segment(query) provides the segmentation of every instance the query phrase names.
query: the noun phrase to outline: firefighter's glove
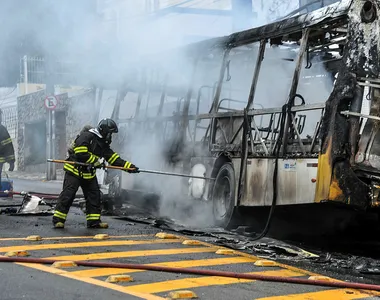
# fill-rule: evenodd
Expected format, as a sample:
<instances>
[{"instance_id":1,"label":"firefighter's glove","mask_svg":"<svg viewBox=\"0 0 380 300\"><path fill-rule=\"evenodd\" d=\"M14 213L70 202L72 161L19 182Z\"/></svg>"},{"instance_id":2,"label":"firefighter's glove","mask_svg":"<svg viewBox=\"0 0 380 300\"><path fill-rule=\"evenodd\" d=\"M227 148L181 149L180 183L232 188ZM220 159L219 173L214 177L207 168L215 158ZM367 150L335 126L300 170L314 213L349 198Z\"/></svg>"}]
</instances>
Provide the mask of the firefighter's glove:
<instances>
[{"instance_id":1,"label":"firefighter's glove","mask_svg":"<svg viewBox=\"0 0 380 300\"><path fill-rule=\"evenodd\" d=\"M14 169L14 162L9 162L9 170L7 171L13 171Z\"/></svg>"},{"instance_id":2,"label":"firefighter's glove","mask_svg":"<svg viewBox=\"0 0 380 300\"><path fill-rule=\"evenodd\" d=\"M130 169L126 171L129 173L138 173L140 172L138 167L133 164L131 164L128 169Z\"/></svg>"},{"instance_id":3,"label":"firefighter's glove","mask_svg":"<svg viewBox=\"0 0 380 300\"><path fill-rule=\"evenodd\" d=\"M102 168L103 166L101 162L98 161L93 164L93 168Z\"/></svg>"}]
</instances>

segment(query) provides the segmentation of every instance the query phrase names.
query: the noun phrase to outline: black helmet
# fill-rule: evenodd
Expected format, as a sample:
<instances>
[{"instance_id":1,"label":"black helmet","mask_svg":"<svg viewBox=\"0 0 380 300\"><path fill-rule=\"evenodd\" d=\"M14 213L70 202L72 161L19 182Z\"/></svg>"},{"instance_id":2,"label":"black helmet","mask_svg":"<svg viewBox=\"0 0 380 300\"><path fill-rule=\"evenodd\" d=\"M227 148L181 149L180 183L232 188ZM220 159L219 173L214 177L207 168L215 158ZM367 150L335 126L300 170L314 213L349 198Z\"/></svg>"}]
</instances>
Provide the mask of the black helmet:
<instances>
[{"instance_id":1,"label":"black helmet","mask_svg":"<svg viewBox=\"0 0 380 300\"><path fill-rule=\"evenodd\" d=\"M97 127L97 128L99 132L105 139L107 143L111 143L111 141L112 133L116 133L118 132L118 128L116 122L111 119L107 118L105 118L100 121Z\"/></svg>"}]
</instances>

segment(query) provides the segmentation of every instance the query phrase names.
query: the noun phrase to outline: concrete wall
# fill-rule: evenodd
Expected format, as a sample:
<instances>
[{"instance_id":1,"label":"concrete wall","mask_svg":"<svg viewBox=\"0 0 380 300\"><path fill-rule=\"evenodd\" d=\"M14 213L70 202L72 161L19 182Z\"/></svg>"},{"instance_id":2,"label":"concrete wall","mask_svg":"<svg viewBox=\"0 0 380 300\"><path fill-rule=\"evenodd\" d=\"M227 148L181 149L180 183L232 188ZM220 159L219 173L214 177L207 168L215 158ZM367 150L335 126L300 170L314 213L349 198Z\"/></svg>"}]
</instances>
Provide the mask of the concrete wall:
<instances>
[{"instance_id":1,"label":"concrete wall","mask_svg":"<svg viewBox=\"0 0 380 300\"><path fill-rule=\"evenodd\" d=\"M46 96L45 89L37 92L18 97L17 102L18 123L17 134L17 139L18 149L16 155L16 162L18 170L30 172L45 172L46 168L46 136L44 122L46 125L47 117L47 111L44 105L44 100ZM62 148L64 144L56 145L56 153L65 153L67 147L76 136L85 124L91 124L93 119L95 110L94 105L94 91L89 91L75 96L69 97L67 93L55 96L58 98L58 104L56 110L57 113L62 112L65 114L64 124L60 124L64 127L64 135L66 143L64 151L58 149L58 147ZM30 128L39 124L41 130L36 133L36 129L30 134ZM31 160L30 157L39 157L35 161ZM58 165L57 169L62 168Z\"/></svg>"},{"instance_id":2,"label":"concrete wall","mask_svg":"<svg viewBox=\"0 0 380 300\"><path fill-rule=\"evenodd\" d=\"M95 107L94 103L95 91L92 90L85 93L70 97L68 100L66 119L66 134L67 146L73 141L84 125L91 125L95 127L98 124L93 124L95 113Z\"/></svg>"}]
</instances>

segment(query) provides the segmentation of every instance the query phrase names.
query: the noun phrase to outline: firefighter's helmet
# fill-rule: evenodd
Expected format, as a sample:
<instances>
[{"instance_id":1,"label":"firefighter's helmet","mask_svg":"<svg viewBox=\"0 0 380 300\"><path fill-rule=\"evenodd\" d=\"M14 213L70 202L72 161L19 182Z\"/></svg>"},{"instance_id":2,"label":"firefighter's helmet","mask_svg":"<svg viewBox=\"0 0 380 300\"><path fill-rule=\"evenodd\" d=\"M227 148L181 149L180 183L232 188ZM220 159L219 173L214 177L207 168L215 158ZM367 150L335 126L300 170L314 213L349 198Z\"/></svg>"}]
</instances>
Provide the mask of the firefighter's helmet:
<instances>
[{"instance_id":1,"label":"firefighter's helmet","mask_svg":"<svg viewBox=\"0 0 380 300\"><path fill-rule=\"evenodd\" d=\"M105 139L107 143L111 143L112 139L112 134L118 132L118 128L116 122L111 119L107 118L105 118L100 121L97 128L99 132Z\"/></svg>"}]
</instances>

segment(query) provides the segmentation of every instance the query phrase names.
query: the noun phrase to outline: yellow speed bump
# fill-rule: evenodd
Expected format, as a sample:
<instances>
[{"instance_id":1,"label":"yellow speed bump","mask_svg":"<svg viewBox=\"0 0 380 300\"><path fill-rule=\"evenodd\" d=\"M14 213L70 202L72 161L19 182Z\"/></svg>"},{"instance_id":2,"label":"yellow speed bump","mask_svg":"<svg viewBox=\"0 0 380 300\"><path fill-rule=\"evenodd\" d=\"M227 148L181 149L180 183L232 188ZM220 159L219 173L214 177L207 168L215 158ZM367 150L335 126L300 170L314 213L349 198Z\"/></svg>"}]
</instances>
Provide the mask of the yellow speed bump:
<instances>
[{"instance_id":1,"label":"yellow speed bump","mask_svg":"<svg viewBox=\"0 0 380 300\"><path fill-rule=\"evenodd\" d=\"M184 290L180 291L170 292L168 296L170 300L171 299L195 299L199 297L194 293L194 292L186 290Z\"/></svg>"},{"instance_id":2,"label":"yellow speed bump","mask_svg":"<svg viewBox=\"0 0 380 300\"><path fill-rule=\"evenodd\" d=\"M235 254L235 251L230 249L220 249L215 252L216 254L225 255L230 255Z\"/></svg>"},{"instance_id":3,"label":"yellow speed bump","mask_svg":"<svg viewBox=\"0 0 380 300\"><path fill-rule=\"evenodd\" d=\"M161 239L177 239L177 235L176 237L175 235L161 232L159 233L158 233L154 236Z\"/></svg>"},{"instance_id":4,"label":"yellow speed bump","mask_svg":"<svg viewBox=\"0 0 380 300\"><path fill-rule=\"evenodd\" d=\"M23 257L31 255L26 251L12 251L8 252L4 255L8 257L13 257L17 256L18 257Z\"/></svg>"},{"instance_id":5,"label":"yellow speed bump","mask_svg":"<svg viewBox=\"0 0 380 300\"><path fill-rule=\"evenodd\" d=\"M275 262L270 260L258 260L253 264L256 266L269 267L273 267L279 265Z\"/></svg>"},{"instance_id":6,"label":"yellow speed bump","mask_svg":"<svg viewBox=\"0 0 380 300\"><path fill-rule=\"evenodd\" d=\"M103 240L108 239L110 238L108 234L98 234L94 236L93 239L99 240Z\"/></svg>"},{"instance_id":7,"label":"yellow speed bump","mask_svg":"<svg viewBox=\"0 0 380 300\"><path fill-rule=\"evenodd\" d=\"M181 244L186 245L200 245L201 243L199 241L195 240L186 240Z\"/></svg>"},{"instance_id":8,"label":"yellow speed bump","mask_svg":"<svg viewBox=\"0 0 380 300\"><path fill-rule=\"evenodd\" d=\"M106 282L116 283L117 282L129 282L133 281L133 278L131 276L127 275L110 275L106 280Z\"/></svg>"},{"instance_id":9,"label":"yellow speed bump","mask_svg":"<svg viewBox=\"0 0 380 300\"><path fill-rule=\"evenodd\" d=\"M75 262L71 261L57 261L52 264L52 267L57 268L66 268L77 267L77 264Z\"/></svg>"},{"instance_id":10,"label":"yellow speed bump","mask_svg":"<svg viewBox=\"0 0 380 300\"><path fill-rule=\"evenodd\" d=\"M25 240L30 241L41 241L42 239L42 237L38 235L30 235L32 236L28 236Z\"/></svg>"},{"instance_id":11,"label":"yellow speed bump","mask_svg":"<svg viewBox=\"0 0 380 300\"><path fill-rule=\"evenodd\" d=\"M330 281L337 281L334 279L326 276L318 275L314 275L316 276L311 276L307 279L312 280Z\"/></svg>"}]
</instances>

